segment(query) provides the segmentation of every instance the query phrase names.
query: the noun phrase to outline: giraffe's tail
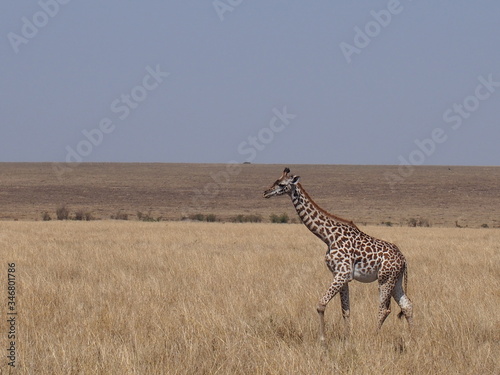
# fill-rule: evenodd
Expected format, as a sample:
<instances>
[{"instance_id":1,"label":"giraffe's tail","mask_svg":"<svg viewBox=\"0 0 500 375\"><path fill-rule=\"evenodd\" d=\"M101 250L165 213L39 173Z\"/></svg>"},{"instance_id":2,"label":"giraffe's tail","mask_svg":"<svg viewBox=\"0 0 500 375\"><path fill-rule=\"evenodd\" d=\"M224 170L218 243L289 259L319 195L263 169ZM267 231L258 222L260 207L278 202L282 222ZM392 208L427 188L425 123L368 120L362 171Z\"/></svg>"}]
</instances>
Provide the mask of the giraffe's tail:
<instances>
[{"instance_id":1,"label":"giraffe's tail","mask_svg":"<svg viewBox=\"0 0 500 375\"><path fill-rule=\"evenodd\" d=\"M408 273L408 267L406 263L405 264L403 275L404 288L403 291L405 294L407 291ZM398 314L398 318L401 319L404 317L404 312L401 310Z\"/></svg>"}]
</instances>

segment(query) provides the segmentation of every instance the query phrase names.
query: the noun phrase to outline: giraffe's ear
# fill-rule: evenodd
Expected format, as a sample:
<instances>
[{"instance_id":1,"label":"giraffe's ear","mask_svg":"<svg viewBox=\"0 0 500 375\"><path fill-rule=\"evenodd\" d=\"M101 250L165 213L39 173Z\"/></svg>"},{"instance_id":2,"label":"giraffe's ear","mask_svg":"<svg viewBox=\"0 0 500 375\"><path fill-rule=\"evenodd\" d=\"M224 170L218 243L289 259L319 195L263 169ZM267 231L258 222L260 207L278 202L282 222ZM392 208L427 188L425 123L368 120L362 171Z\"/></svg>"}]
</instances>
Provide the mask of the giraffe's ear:
<instances>
[{"instance_id":1,"label":"giraffe's ear","mask_svg":"<svg viewBox=\"0 0 500 375\"><path fill-rule=\"evenodd\" d=\"M299 182L300 178L300 176L293 176L292 183L293 184L297 184Z\"/></svg>"}]
</instances>

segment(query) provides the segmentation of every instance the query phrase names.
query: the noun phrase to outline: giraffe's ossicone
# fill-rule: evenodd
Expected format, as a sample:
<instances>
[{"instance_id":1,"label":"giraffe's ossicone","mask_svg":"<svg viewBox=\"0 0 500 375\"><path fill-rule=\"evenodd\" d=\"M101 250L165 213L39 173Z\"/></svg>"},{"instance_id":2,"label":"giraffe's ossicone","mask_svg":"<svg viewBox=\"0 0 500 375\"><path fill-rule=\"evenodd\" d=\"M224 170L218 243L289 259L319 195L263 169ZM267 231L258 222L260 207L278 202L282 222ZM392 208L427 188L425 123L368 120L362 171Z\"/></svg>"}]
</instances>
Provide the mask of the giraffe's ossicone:
<instances>
[{"instance_id":1,"label":"giraffe's ossicone","mask_svg":"<svg viewBox=\"0 0 500 375\"><path fill-rule=\"evenodd\" d=\"M320 320L320 340L325 341L324 312L327 304L339 292L343 316L348 327L350 312L348 283L353 280L369 283L378 280L380 301L378 317L378 327L380 328L389 314L391 297L395 299L401 309L399 317L404 316L411 328L413 324L412 303L405 293L407 286L407 262L404 256L396 245L370 236L363 232L351 221L346 220L329 213L318 206L306 192L299 182L300 176L290 175L290 169L286 167L280 178L268 189L264 193L265 198L286 194L290 196L294 206L301 220L311 232L327 244L328 248L325 258L327 266L334 276L333 281L327 291L320 300L317 309Z\"/></svg>"}]
</instances>

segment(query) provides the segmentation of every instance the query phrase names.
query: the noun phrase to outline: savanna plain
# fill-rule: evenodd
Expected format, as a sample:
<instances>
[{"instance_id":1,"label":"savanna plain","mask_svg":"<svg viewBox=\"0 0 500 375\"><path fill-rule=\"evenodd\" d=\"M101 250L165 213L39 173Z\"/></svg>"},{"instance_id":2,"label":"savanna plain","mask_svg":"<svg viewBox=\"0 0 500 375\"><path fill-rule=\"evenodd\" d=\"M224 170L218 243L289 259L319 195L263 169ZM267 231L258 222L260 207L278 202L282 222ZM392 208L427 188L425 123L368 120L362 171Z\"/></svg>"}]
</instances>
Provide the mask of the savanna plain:
<instances>
[{"instance_id":1,"label":"savanna plain","mask_svg":"<svg viewBox=\"0 0 500 375\"><path fill-rule=\"evenodd\" d=\"M362 186L340 191L350 204L342 207L340 193L332 208L327 203L330 196L318 188L328 167L303 167L312 187L309 191L326 209L358 222L358 226L368 234L398 244L409 262L408 296L413 300L415 327L410 334L406 321L397 319L398 308L396 303L380 332L376 331L378 300L377 284L350 283L352 328L348 334L344 328L338 295L326 309L327 337L325 346L319 343L316 304L333 279L324 263L325 245L300 224L275 224L266 222L268 212L287 212L291 205L287 196L268 201L261 198L262 190L280 175L280 167L261 167L258 183L252 177L252 165L238 174L236 186L254 186L263 206L248 204L245 194L233 193L230 185L219 185L217 196L206 202L218 217L232 217L239 203L243 215L263 212L263 223L172 221L111 220L105 217L127 203L111 193L129 194L134 211L139 208L144 190L131 188L141 183L148 189L152 180L118 179L112 172L105 181L95 177L92 184L83 175L88 169L76 170L57 183L48 178L40 180L36 171L44 166L1 166L12 173L3 178L0 201L8 209L0 226L0 274L4 291L1 305L0 344L7 350L7 263L16 263L17 312L16 367L11 369L4 354L0 360L0 373L15 374L496 374L500 373L500 229L496 228L498 208L491 175L499 172L471 170L475 178L460 178L470 172L446 170L415 171L417 188L419 175L448 173L428 189L438 191L453 177L457 181L441 199L429 196L419 212L416 197L429 195L412 186L412 178L395 187L401 191L373 190L368 195ZM101 220L85 221L40 221L40 211L50 211L62 203L92 211ZM193 189L203 190L203 172L197 169L192 179L185 177L186 185L162 190L177 201ZM356 168L333 169L335 186L355 185L344 176L358 176ZM406 222L416 212L431 223L430 227L407 227ZM145 197L148 207L180 217L180 210L154 206L155 201ZM378 183L387 190L387 184L375 181L380 171L372 172L370 190ZM106 206L105 191L112 180L109 202L114 204ZM396 204L387 206L388 202L408 202L408 211ZM197 207L207 213L204 201L201 194ZM14 197L17 190L17 205L1 200ZM164 173L161 178L167 181L176 173ZM462 192L461 207L453 198ZM225 193L233 196L229 203L224 203ZM155 177L163 166L153 166ZM303 186L308 189L308 179L303 177ZM385 207L376 206L381 196ZM194 204L187 197L182 205ZM291 171L300 174L300 165ZM98 202L92 206L92 195ZM213 166L214 174L221 166ZM60 194L54 193L60 184Z\"/></svg>"}]
</instances>

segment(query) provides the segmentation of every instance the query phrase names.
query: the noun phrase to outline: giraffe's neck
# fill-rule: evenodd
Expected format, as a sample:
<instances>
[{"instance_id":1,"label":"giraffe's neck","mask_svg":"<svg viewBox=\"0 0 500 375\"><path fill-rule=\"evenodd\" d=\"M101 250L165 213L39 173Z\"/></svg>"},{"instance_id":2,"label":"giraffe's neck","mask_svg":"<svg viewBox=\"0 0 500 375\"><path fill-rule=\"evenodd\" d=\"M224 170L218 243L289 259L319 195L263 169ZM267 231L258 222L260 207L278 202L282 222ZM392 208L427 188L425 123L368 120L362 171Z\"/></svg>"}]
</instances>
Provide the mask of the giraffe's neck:
<instances>
[{"instance_id":1,"label":"giraffe's neck","mask_svg":"<svg viewBox=\"0 0 500 375\"><path fill-rule=\"evenodd\" d=\"M295 188L290 195L294 206L303 224L314 234L329 246L334 240L334 238L340 235L345 231L346 227L358 229L353 223L330 214L319 207L310 197L301 185L297 184Z\"/></svg>"}]
</instances>

